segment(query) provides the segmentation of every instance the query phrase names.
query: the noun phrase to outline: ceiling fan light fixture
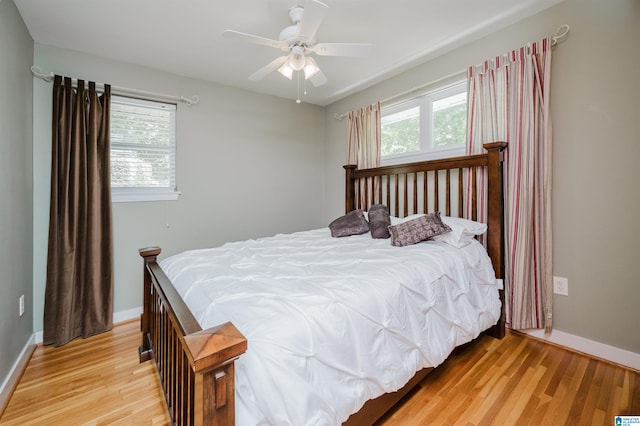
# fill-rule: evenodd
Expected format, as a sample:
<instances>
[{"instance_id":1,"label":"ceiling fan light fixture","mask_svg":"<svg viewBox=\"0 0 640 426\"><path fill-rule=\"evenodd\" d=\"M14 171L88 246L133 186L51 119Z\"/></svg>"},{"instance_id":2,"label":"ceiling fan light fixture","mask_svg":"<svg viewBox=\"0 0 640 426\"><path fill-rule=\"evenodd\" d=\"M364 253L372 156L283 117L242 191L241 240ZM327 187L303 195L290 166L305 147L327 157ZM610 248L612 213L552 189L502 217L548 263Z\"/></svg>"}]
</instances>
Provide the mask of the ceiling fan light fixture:
<instances>
[{"instance_id":1,"label":"ceiling fan light fixture","mask_svg":"<svg viewBox=\"0 0 640 426\"><path fill-rule=\"evenodd\" d=\"M316 75L320 70L317 64L313 58L306 58L305 64L303 69L305 77L305 79L309 79Z\"/></svg>"},{"instance_id":2,"label":"ceiling fan light fixture","mask_svg":"<svg viewBox=\"0 0 640 426\"><path fill-rule=\"evenodd\" d=\"M292 47L291 53L288 60L289 65L293 70L297 71L301 71L305 65L306 62L304 54L304 47L296 45Z\"/></svg>"},{"instance_id":3,"label":"ceiling fan light fixture","mask_svg":"<svg viewBox=\"0 0 640 426\"><path fill-rule=\"evenodd\" d=\"M279 73L290 80L292 80L293 73L294 69L290 66L288 61L287 60L284 64L277 69Z\"/></svg>"}]
</instances>

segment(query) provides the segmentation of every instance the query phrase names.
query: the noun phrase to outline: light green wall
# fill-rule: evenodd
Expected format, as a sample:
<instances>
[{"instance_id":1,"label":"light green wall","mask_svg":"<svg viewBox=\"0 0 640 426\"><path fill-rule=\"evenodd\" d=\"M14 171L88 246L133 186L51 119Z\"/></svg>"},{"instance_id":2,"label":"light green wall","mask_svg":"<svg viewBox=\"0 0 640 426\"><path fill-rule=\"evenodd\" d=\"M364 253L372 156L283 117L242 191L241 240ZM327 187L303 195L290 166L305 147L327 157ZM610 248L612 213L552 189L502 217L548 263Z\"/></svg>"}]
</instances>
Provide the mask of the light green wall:
<instances>
[{"instance_id":1,"label":"light green wall","mask_svg":"<svg viewBox=\"0 0 640 426\"><path fill-rule=\"evenodd\" d=\"M31 143L32 107L32 87L29 69L33 55L33 42L12 0L0 1L0 197L1 201L0 214L0 385L4 381L18 356L32 335L32 192ZM18 314L18 300L21 294L25 296L25 313L21 318Z\"/></svg>"},{"instance_id":2,"label":"light green wall","mask_svg":"<svg viewBox=\"0 0 640 426\"><path fill-rule=\"evenodd\" d=\"M219 245L225 242L323 226L324 166L324 127L323 108L177 76L141 67L44 45L35 44L35 62L42 70L155 93L200 97L200 102L195 106L177 105L177 183L182 194L178 201L134 203L114 203L113 208L114 242L114 312L127 311L141 306L141 259L137 254L139 248L154 245L162 246L163 256L193 248ZM52 85L36 78L34 82L34 240L34 331L41 330L45 281L49 198Z\"/></svg>"},{"instance_id":3,"label":"light green wall","mask_svg":"<svg viewBox=\"0 0 640 426\"><path fill-rule=\"evenodd\" d=\"M640 258L640 168L637 163L640 158L640 86L637 75L640 65L640 3L636 0L567 0L541 13L453 51L326 108L326 155L327 219L342 213L344 189L340 167L345 161L345 122L334 120L334 116L452 74L474 64L555 33L560 24L569 24L571 29L568 39L555 47L553 52L551 105L554 129L553 168L554 275L569 277L569 297L555 296L554 325L559 330L640 354L640 282L637 265Z\"/></svg>"}]
</instances>

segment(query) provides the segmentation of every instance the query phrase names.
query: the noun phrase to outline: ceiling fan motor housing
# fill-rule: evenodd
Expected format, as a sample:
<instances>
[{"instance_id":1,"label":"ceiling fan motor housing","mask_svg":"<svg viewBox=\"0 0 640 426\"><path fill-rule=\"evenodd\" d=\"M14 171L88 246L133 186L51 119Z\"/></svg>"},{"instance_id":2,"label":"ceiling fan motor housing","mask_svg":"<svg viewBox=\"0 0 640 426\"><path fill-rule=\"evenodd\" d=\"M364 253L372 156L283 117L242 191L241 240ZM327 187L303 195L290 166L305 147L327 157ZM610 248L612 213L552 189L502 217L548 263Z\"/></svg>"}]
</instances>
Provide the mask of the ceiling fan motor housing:
<instances>
[{"instance_id":1,"label":"ceiling fan motor housing","mask_svg":"<svg viewBox=\"0 0 640 426\"><path fill-rule=\"evenodd\" d=\"M293 6L289 11L289 16L291 20L291 21L294 25L298 23L301 19L304 11L304 7L300 6Z\"/></svg>"}]
</instances>

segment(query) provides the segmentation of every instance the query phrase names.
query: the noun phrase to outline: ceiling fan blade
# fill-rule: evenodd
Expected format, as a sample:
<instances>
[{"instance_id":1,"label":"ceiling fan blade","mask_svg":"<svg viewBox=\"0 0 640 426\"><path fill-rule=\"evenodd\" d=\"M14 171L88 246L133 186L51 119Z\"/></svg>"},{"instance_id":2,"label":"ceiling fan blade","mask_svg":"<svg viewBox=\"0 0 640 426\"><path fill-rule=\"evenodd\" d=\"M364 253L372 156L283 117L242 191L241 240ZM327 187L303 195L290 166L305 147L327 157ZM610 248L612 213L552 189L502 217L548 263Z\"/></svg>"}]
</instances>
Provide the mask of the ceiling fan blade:
<instances>
[{"instance_id":1,"label":"ceiling fan blade","mask_svg":"<svg viewBox=\"0 0 640 426\"><path fill-rule=\"evenodd\" d=\"M340 56L363 57L369 56L373 50L373 45L369 43L319 43L312 47L312 49L315 53L321 56Z\"/></svg>"},{"instance_id":2,"label":"ceiling fan blade","mask_svg":"<svg viewBox=\"0 0 640 426\"><path fill-rule=\"evenodd\" d=\"M306 0L301 20L298 24L298 28L296 36L296 40L306 43L311 43L315 40L315 36L317 31L325 16L328 6L325 4L317 0Z\"/></svg>"},{"instance_id":3,"label":"ceiling fan blade","mask_svg":"<svg viewBox=\"0 0 640 426\"><path fill-rule=\"evenodd\" d=\"M313 85L313 86L318 87L323 85L327 83L328 81L326 77L320 69L314 76L309 79Z\"/></svg>"},{"instance_id":4,"label":"ceiling fan blade","mask_svg":"<svg viewBox=\"0 0 640 426\"><path fill-rule=\"evenodd\" d=\"M288 45L279 41L251 34L241 32L233 30L226 30L221 34L226 38L233 39L246 42L277 48L282 49L284 48L288 49Z\"/></svg>"},{"instance_id":5,"label":"ceiling fan blade","mask_svg":"<svg viewBox=\"0 0 640 426\"><path fill-rule=\"evenodd\" d=\"M277 69L283 64L285 63L289 56L282 56L277 58L254 73L249 76L248 79L253 81L257 81L263 79L267 75Z\"/></svg>"}]
</instances>

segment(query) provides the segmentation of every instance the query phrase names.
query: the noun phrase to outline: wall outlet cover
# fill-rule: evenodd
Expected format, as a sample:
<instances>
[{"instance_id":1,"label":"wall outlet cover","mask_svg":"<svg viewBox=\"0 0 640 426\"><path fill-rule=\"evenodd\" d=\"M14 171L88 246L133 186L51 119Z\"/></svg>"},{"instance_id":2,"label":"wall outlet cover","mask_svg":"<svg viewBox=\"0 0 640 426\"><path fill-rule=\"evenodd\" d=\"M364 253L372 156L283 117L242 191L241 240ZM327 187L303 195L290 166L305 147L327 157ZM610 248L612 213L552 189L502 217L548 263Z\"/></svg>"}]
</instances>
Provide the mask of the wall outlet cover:
<instances>
[{"instance_id":1,"label":"wall outlet cover","mask_svg":"<svg viewBox=\"0 0 640 426\"><path fill-rule=\"evenodd\" d=\"M553 278L554 290L554 294L568 296L568 278L554 276Z\"/></svg>"}]
</instances>

